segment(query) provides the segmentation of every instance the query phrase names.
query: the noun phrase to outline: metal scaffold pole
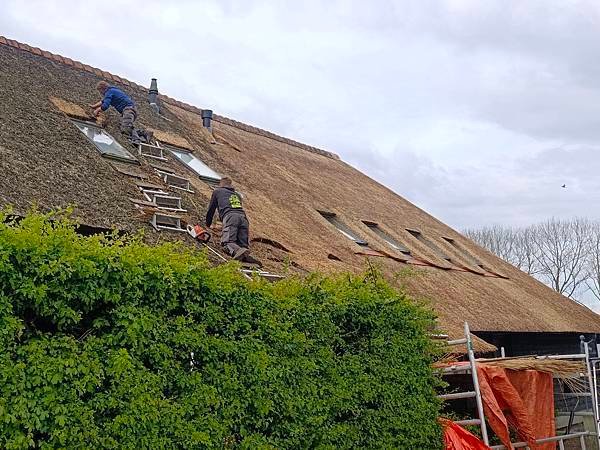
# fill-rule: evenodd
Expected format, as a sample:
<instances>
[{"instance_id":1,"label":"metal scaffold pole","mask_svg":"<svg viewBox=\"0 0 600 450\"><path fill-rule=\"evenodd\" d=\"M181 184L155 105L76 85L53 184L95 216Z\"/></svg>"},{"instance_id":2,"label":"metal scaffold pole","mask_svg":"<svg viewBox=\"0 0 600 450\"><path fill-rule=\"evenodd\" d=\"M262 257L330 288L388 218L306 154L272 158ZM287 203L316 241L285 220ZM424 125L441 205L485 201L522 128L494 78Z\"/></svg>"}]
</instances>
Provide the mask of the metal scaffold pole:
<instances>
[{"instance_id":1,"label":"metal scaffold pole","mask_svg":"<svg viewBox=\"0 0 600 450\"><path fill-rule=\"evenodd\" d=\"M465 322L464 327L465 336L467 340L467 348L468 356L471 367L472 377L474 386L476 402L481 431L483 440L486 445L489 445L489 442L482 401L476 364L471 336L469 326L467 322Z\"/></svg>"},{"instance_id":2,"label":"metal scaffold pole","mask_svg":"<svg viewBox=\"0 0 600 450\"><path fill-rule=\"evenodd\" d=\"M471 373L473 385L473 391L459 392L450 394L438 395L443 400L452 400L468 398L475 398L476 402L478 419L466 419L455 422L460 425L479 425L484 443L488 446L489 442L483 407L483 404L481 396L474 352L470 331L468 323L464 322L464 332L465 338L447 341L447 345L466 345L469 362L469 369Z\"/></svg>"}]
</instances>

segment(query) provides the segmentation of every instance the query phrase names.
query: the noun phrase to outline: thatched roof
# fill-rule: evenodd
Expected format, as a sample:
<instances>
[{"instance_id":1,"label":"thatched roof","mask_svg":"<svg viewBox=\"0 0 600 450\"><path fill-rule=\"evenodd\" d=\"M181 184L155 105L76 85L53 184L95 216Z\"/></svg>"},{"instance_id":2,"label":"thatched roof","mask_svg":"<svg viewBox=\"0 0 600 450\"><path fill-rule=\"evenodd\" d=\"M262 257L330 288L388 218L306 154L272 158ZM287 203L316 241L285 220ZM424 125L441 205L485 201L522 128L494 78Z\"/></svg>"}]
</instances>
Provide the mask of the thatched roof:
<instances>
[{"instance_id":1,"label":"thatched roof","mask_svg":"<svg viewBox=\"0 0 600 450\"><path fill-rule=\"evenodd\" d=\"M600 333L600 316L562 296L483 249L395 193L342 161L334 154L216 115L212 134L202 127L200 109L161 95L163 118L154 113L147 102L147 89L89 66L0 37L1 90L0 125L0 204L12 204L18 212L25 212L33 203L44 209L76 204L76 215L87 225L127 230L148 229L148 239L189 239L182 233L154 232L148 223L152 210L131 200L141 199L137 183L162 184L154 166L188 176L192 181L194 193L181 191L185 222L202 222L212 189L174 158L162 162L140 157L140 166L105 160L68 119L68 114L83 118L90 112L87 105L98 100L94 85L105 78L133 96L139 111L139 122L165 142L187 148L218 173L230 175L243 195L250 220L254 253L265 260L268 270L363 271L367 258L378 264L389 277L410 268L411 274L398 280L415 296L429 299L439 315L442 328L452 335L460 335L465 319L474 331L554 332ZM335 213L353 232L369 242L370 250L357 245L338 232L318 211ZM411 250L410 258L398 252L362 221L377 223L380 229ZM126 146L119 132L117 115L110 111L103 120L106 131ZM443 251L448 260L406 230L416 230ZM479 341L480 349L492 348Z\"/></svg>"}]
</instances>

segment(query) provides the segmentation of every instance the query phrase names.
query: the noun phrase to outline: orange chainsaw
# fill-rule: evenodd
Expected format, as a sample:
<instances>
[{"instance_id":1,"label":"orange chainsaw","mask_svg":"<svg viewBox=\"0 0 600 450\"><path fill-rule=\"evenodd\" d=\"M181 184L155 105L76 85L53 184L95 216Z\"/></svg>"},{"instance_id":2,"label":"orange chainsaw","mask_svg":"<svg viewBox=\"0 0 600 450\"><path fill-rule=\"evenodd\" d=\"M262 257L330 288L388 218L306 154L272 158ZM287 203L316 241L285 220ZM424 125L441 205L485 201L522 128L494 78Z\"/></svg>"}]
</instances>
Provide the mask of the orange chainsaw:
<instances>
[{"instance_id":1,"label":"orange chainsaw","mask_svg":"<svg viewBox=\"0 0 600 450\"><path fill-rule=\"evenodd\" d=\"M194 226L187 225L187 231L190 236L202 243L208 243L211 238L211 233L207 230L198 224Z\"/></svg>"}]
</instances>

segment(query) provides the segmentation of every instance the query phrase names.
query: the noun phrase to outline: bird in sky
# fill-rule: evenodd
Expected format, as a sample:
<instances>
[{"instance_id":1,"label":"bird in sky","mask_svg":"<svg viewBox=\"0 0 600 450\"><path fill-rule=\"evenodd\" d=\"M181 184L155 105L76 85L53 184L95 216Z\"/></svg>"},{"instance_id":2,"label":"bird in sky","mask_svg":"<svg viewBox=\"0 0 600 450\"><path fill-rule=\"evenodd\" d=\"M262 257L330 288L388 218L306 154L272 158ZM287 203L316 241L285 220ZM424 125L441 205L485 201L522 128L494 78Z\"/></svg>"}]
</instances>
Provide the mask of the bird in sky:
<instances>
[{"instance_id":1,"label":"bird in sky","mask_svg":"<svg viewBox=\"0 0 600 450\"><path fill-rule=\"evenodd\" d=\"M564 184L560 187L565 188L566 188L566 184Z\"/></svg>"}]
</instances>

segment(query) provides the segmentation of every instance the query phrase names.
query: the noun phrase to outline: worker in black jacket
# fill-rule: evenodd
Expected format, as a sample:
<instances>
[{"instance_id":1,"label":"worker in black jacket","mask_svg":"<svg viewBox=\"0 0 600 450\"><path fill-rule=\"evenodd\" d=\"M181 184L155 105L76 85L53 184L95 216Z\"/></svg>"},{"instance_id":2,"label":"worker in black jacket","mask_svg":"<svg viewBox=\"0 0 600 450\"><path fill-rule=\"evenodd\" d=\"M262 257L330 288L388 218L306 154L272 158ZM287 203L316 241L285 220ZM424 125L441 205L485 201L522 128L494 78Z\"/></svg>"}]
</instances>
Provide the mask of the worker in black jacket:
<instances>
[{"instance_id":1,"label":"worker in black jacket","mask_svg":"<svg viewBox=\"0 0 600 450\"><path fill-rule=\"evenodd\" d=\"M243 260L249 251L249 223L243 208L240 194L236 192L232 184L232 180L226 176L220 179L219 187L214 190L210 201L206 217L206 226L211 227L215 211L217 208L223 225L221 243L232 257L237 260Z\"/></svg>"}]
</instances>

